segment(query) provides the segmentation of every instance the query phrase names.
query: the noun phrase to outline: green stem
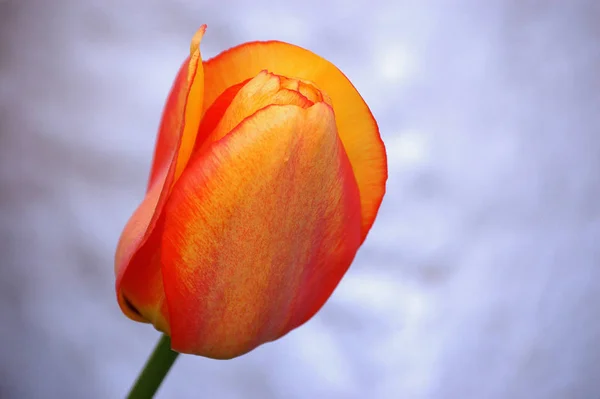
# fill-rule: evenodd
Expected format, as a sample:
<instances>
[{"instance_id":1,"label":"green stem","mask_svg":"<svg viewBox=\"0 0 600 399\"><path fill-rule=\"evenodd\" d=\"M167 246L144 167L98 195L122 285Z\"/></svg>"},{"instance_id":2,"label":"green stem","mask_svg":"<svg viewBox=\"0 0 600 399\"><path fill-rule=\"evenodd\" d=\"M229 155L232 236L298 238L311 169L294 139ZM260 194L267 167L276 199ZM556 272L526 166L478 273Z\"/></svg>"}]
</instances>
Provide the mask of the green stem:
<instances>
[{"instance_id":1,"label":"green stem","mask_svg":"<svg viewBox=\"0 0 600 399\"><path fill-rule=\"evenodd\" d=\"M148 399L153 398L159 387L177 358L179 353L171 350L171 341L168 336L163 335L157 344L152 354L145 365L137 380L129 392L128 399Z\"/></svg>"}]
</instances>

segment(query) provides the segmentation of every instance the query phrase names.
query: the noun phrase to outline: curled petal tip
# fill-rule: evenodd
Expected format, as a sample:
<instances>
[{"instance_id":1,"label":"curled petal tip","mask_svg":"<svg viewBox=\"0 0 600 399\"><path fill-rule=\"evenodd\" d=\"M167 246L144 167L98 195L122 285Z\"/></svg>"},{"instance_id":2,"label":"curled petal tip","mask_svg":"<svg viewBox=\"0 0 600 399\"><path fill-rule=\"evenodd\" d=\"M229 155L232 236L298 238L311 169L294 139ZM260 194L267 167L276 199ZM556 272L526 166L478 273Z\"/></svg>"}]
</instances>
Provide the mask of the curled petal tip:
<instances>
[{"instance_id":1,"label":"curled petal tip","mask_svg":"<svg viewBox=\"0 0 600 399\"><path fill-rule=\"evenodd\" d=\"M194 35L191 42L190 49L190 55L192 56L195 52L199 51L199 46L202 38L205 33L207 26L206 24L203 24L197 31Z\"/></svg>"}]
</instances>

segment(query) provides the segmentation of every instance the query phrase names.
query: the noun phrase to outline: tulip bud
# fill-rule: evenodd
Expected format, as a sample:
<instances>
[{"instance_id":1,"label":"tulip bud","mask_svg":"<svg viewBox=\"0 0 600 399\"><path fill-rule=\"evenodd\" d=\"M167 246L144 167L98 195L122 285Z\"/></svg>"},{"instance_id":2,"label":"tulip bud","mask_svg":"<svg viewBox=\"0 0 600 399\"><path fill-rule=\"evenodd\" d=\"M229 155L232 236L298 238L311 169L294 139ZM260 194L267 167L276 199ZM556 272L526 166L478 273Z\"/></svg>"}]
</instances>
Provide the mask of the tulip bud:
<instances>
[{"instance_id":1,"label":"tulip bud","mask_svg":"<svg viewBox=\"0 0 600 399\"><path fill-rule=\"evenodd\" d=\"M184 62L167 101L162 120L146 196L127 224L118 245L115 261L117 299L124 313L135 321L148 322L171 337L174 351L224 359L239 356L266 342L277 339L310 319L325 303L345 273L373 223L384 194L387 176L386 153L374 118L353 85L333 64L302 48L280 42L256 42L243 44L203 63L198 47L206 26L202 27L192 41L190 57Z\"/></svg>"}]
</instances>

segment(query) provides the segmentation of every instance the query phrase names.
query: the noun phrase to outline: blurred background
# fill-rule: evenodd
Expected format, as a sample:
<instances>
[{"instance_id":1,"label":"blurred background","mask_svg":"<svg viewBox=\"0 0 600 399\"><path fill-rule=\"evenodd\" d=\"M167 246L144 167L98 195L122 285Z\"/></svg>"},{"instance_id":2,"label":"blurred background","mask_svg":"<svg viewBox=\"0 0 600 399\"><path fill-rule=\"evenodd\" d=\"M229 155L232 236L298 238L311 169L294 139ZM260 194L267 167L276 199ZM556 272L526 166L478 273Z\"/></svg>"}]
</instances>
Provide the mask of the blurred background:
<instances>
[{"instance_id":1,"label":"blurred background","mask_svg":"<svg viewBox=\"0 0 600 399\"><path fill-rule=\"evenodd\" d=\"M244 41L278 39L301 45L332 61L352 80L377 118L389 155L388 192L373 230L345 278L323 310L302 328L241 358L226 362L182 355L158 394L163 398L235 398L580 399L600 398L600 48L599 1L341 1L157 1L2 0L0 6L0 398L123 398L159 336L151 327L129 321L120 313L114 295L113 254L121 229L143 196L164 101L194 32L204 22L209 27L201 48L205 59Z\"/></svg>"}]
</instances>

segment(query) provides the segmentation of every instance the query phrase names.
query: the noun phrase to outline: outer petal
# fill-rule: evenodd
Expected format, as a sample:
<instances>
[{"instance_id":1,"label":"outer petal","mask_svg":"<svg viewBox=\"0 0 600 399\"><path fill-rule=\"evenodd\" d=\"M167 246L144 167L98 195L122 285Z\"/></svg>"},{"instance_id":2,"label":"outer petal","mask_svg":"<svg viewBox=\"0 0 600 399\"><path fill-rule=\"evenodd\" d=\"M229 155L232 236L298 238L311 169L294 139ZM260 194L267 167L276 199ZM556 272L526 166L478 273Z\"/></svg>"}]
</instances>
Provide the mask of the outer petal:
<instances>
[{"instance_id":1,"label":"outer petal","mask_svg":"<svg viewBox=\"0 0 600 399\"><path fill-rule=\"evenodd\" d=\"M331 98L335 114L338 132L350 160L360 191L362 210L362 239L364 240L373 223L385 192L385 185L387 178L387 165L385 149L380 137L377 125L368 107L355 88L340 70L328 61L305 49L282 42L272 41L268 42L254 42L241 45L224 52L205 63L205 109L228 87L252 77L264 70L280 75L312 81Z\"/></svg>"},{"instance_id":2,"label":"outer petal","mask_svg":"<svg viewBox=\"0 0 600 399\"><path fill-rule=\"evenodd\" d=\"M162 175L162 181L170 165L178 146L180 140L181 130L183 123L184 110L188 92L188 82L187 78L189 65L189 58L182 65L178 73L165 105L155 147L154 157L148 187L148 191L154 183L157 183L157 178Z\"/></svg>"},{"instance_id":3,"label":"outer petal","mask_svg":"<svg viewBox=\"0 0 600 399\"><path fill-rule=\"evenodd\" d=\"M200 41L205 31L206 26L202 26L192 40L190 58L184 64L179 72L166 105L161 124L149 186L146 196L127 224L120 238L115 257L116 290L120 307L127 316L135 320L151 322L158 328L168 332L168 325L162 278L158 240L160 236L161 228L157 223L173 184L181 173L188 161L197 138L202 113L204 84L203 66L199 49Z\"/></svg>"},{"instance_id":4,"label":"outer petal","mask_svg":"<svg viewBox=\"0 0 600 399\"><path fill-rule=\"evenodd\" d=\"M361 241L360 201L355 178L343 147L337 136L333 112L327 104L319 103L307 109L292 105L282 106L272 105L259 111L189 164L176 184L166 205L162 250L163 275L170 320L172 344L175 350L216 358L229 358L241 355L261 344L279 337L308 320L326 301L353 260Z\"/></svg>"},{"instance_id":5,"label":"outer petal","mask_svg":"<svg viewBox=\"0 0 600 399\"><path fill-rule=\"evenodd\" d=\"M184 165L187 160L195 142L199 124L202 114L199 110L203 109L204 73L199 48L201 40L206 30L205 24L196 33L191 41L190 56L184 62L179 70L165 105L157 139L148 189L156 182L157 177L162 175L163 180L174 159L176 152L178 152L178 164Z\"/></svg>"}]
</instances>

